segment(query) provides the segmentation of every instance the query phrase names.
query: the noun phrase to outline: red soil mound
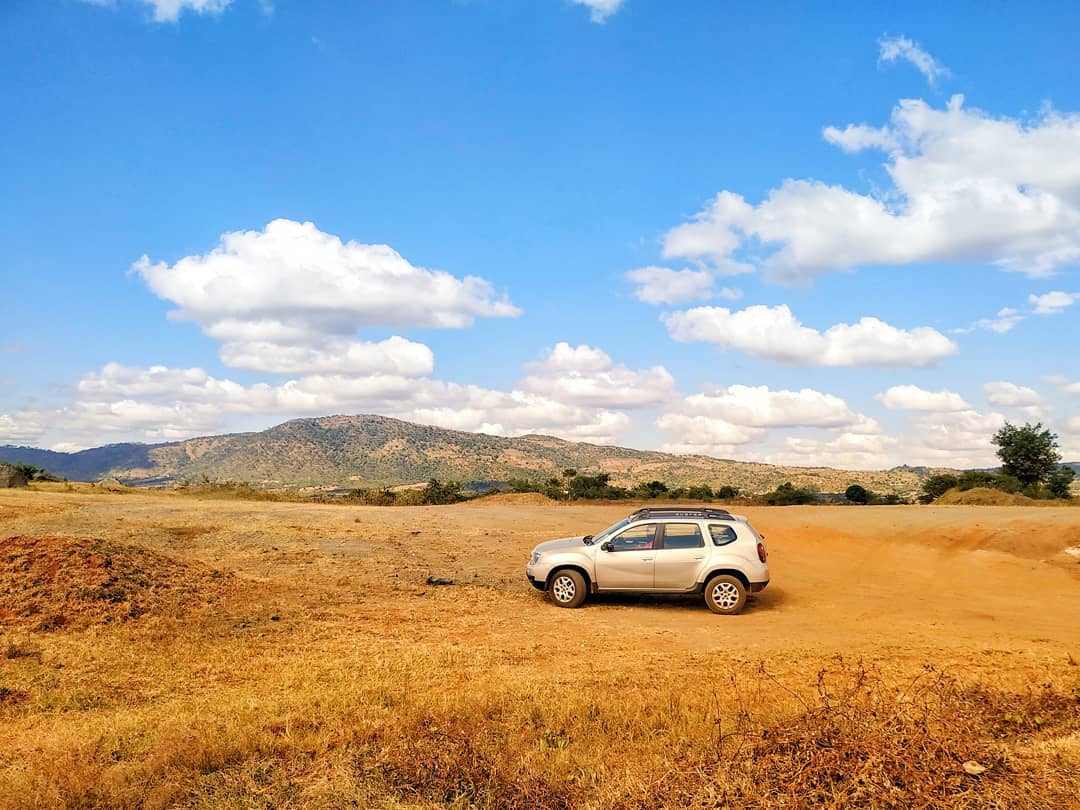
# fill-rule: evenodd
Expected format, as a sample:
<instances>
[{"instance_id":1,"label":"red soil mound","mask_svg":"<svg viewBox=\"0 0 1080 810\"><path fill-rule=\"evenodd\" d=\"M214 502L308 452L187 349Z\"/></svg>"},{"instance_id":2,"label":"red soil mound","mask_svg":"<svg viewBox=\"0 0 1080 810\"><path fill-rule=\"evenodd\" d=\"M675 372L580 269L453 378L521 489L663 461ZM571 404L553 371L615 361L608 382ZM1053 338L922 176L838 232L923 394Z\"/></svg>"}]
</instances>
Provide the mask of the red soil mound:
<instances>
[{"instance_id":1,"label":"red soil mound","mask_svg":"<svg viewBox=\"0 0 1080 810\"><path fill-rule=\"evenodd\" d=\"M40 536L18 536L0 540L0 625L34 625L41 629L52 629L70 624L84 624L128 620L147 614L180 615L216 602L235 581L233 576L196 563L185 562L136 546L86 537Z\"/></svg>"}]
</instances>

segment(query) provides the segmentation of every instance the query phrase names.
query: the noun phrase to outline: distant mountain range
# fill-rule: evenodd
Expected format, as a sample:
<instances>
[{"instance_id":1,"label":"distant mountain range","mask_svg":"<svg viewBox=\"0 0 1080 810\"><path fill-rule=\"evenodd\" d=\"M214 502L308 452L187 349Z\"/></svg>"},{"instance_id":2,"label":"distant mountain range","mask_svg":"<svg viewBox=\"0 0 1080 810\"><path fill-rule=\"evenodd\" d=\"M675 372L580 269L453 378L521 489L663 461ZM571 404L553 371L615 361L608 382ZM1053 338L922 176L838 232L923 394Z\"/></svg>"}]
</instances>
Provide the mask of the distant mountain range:
<instances>
[{"instance_id":1,"label":"distant mountain range","mask_svg":"<svg viewBox=\"0 0 1080 810\"><path fill-rule=\"evenodd\" d=\"M571 442L548 436L533 435L511 438L436 428L375 415L356 415L292 420L261 432L218 435L165 444L112 444L71 454L24 447L0 446L0 461L31 463L68 479L94 481L109 477L135 485L165 484L187 480L244 481L267 487L376 487L409 484L434 478L463 481L505 481L515 478L543 478L558 475L567 467L585 474L610 473L614 484L627 485L658 479L672 485L732 485L745 492L765 492L786 481L828 492L840 492L854 482L881 493L914 494L931 469L901 466L887 471L848 471L825 468L786 467Z\"/></svg>"}]
</instances>

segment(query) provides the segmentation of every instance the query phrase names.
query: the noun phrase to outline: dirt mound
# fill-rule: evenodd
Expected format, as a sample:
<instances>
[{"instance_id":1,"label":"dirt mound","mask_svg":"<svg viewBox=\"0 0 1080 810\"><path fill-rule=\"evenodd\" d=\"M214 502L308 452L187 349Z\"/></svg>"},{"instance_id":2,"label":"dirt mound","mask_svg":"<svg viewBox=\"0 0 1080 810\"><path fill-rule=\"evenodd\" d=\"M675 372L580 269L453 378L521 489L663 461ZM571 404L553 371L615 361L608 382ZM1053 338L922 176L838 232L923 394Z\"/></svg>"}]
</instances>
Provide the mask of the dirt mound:
<instances>
[{"instance_id":1,"label":"dirt mound","mask_svg":"<svg viewBox=\"0 0 1080 810\"><path fill-rule=\"evenodd\" d=\"M482 499L482 503L496 505L552 505L558 502L540 493L502 493L497 495L487 496Z\"/></svg>"},{"instance_id":2,"label":"dirt mound","mask_svg":"<svg viewBox=\"0 0 1080 810\"><path fill-rule=\"evenodd\" d=\"M963 491L956 489L950 489L934 502L939 505L966 505L989 506L1027 506L1036 505L1040 503L1023 495L1007 493L993 488L978 487Z\"/></svg>"},{"instance_id":3,"label":"dirt mound","mask_svg":"<svg viewBox=\"0 0 1080 810\"><path fill-rule=\"evenodd\" d=\"M71 625L128 620L148 614L178 615L202 608L217 601L236 582L233 576L196 563L183 562L141 547L87 537L37 536L18 536L0 540L0 625L34 625L44 630Z\"/></svg>"}]
</instances>

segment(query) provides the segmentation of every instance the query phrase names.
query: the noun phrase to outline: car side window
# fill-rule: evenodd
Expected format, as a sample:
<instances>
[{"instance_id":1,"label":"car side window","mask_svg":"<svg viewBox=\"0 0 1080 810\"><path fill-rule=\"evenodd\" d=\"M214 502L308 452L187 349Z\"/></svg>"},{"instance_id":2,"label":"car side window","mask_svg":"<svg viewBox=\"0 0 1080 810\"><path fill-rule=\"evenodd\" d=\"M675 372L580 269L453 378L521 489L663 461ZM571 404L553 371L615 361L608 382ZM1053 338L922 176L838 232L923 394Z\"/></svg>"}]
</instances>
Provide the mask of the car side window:
<instances>
[{"instance_id":1,"label":"car side window","mask_svg":"<svg viewBox=\"0 0 1080 810\"><path fill-rule=\"evenodd\" d=\"M701 533L697 524L691 523L666 523L664 533L664 549L686 549L703 547L704 543Z\"/></svg>"},{"instance_id":2,"label":"car side window","mask_svg":"<svg viewBox=\"0 0 1080 810\"><path fill-rule=\"evenodd\" d=\"M656 524L644 524L629 528L611 540L614 551L626 551L647 550L653 548L657 528Z\"/></svg>"},{"instance_id":3,"label":"car side window","mask_svg":"<svg viewBox=\"0 0 1080 810\"><path fill-rule=\"evenodd\" d=\"M737 535L734 529L730 525L710 524L709 529L712 539L714 545L719 546L725 545L730 543L737 539Z\"/></svg>"}]
</instances>

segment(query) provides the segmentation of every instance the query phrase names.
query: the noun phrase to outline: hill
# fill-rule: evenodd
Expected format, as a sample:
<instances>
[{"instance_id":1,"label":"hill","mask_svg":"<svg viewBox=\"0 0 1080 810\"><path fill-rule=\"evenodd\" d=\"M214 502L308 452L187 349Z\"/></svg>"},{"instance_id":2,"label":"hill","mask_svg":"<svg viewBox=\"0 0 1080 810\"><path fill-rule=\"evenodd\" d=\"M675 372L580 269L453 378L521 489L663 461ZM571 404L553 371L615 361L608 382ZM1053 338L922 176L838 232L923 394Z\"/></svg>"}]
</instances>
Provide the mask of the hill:
<instances>
[{"instance_id":1,"label":"hill","mask_svg":"<svg viewBox=\"0 0 1080 810\"><path fill-rule=\"evenodd\" d=\"M556 475L570 466L585 474L610 473L613 483L625 485L657 479L673 485L728 484L748 493L766 491L785 481L827 492L838 492L855 482L880 493L914 494L925 476L911 467L872 472L778 466L579 443L538 435L509 438L424 426L382 416L360 415L296 419L260 432L219 435L160 445L111 445L70 454L24 448L0 447L0 460L33 463L69 478L94 481L112 475L127 483L142 485L202 479L247 481L266 487L363 487L392 486L435 478L465 481L504 481L519 477L538 478Z\"/></svg>"}]
</instances>

